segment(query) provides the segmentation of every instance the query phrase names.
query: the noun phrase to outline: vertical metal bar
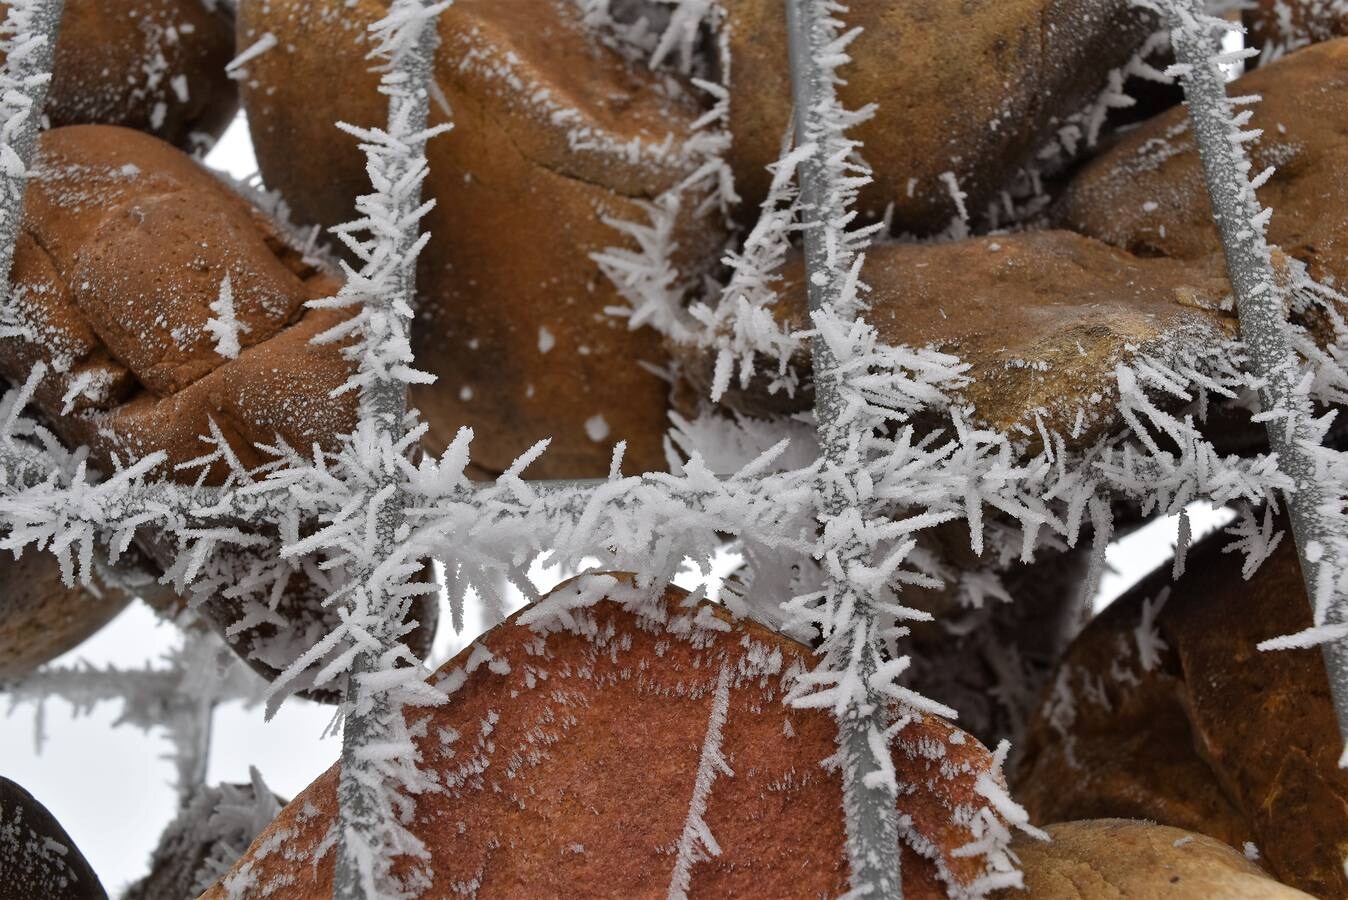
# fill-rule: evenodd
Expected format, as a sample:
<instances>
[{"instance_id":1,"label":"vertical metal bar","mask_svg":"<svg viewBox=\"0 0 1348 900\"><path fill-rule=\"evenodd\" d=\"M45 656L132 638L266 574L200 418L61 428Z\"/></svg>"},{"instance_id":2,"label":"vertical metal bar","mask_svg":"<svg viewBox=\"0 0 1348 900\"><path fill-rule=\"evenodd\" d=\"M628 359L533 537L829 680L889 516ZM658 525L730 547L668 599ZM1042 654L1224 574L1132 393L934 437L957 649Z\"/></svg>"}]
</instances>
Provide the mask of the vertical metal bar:
<instances>
[{"instance_id":1,"label":"vertical metal bar","mask_svg":"<svg viewBox=\"0 0 1348 900\"><path fill-rule=\"evenodd\" d=\"M831 76L820 64L823 11L815 0L786 0L797 147L818 141L815 152L801 163L799 179L809 302L812 311L832 309L841 296L843 273L830 272L825 237L826 222L834 211L828 209L829 173L820 112L832 89ZM880 768L870 737L886 733L886 700L868 688L868 701L863 708L852 706L839 720L838 738L842 770L847 837L853 891L869 890L868 896L902 899L898 814L894 796L887 790L866 786L864 776ZM844 472L848 466L849 428L837 424L843 407L839 392L838 362L825 340L812 341L816 423L821 449L830 469ZM859 671L867 684L875 672L874 641L877 626L872 615L864 611L865 635L843 635L843 640L864 641ZM823 512L831 516L845 513L849 502L829 478L821 484ZM843 551L844 563L864 559L867 549L854 539ZM866 597L853 597L857 610L867 610ZM851 585L837 584L838 592L855 592Z\"/></svg>"},{"instance_id":2,"label":"vertical metal bar","mask_svg":"<svg viewBox=\"0 0 1348 900\"><path fill-rule=\"evenodd\" d=\"M54 62L55 50L64 7L63 0L30 0L10 4L5 25L16 32L5 41L7 57L4 67L8 90L0 102L0 112L5 118L0 124L0 272L4 278L4 295L8 295L16 242L21 228L25 194L35 155Z\"/></svg>"},{"instance_id":3,"label":"vertical metal bar","mask_svg":"<svg viewBox=\"0 0 1348 900\"><path fill-rule=\"evenodd\" d=\"M1255 221L1261 210L1248 176L1250 162L1241 142L1235 139L1236 125L1224 78L1214 60L1221 49L1203 20L1200 0L1167 0L1173 26L1173 44L1178 62L1184 67L1181 78L1216 224L1220 231L1229 277L1236 299L1241 331L1254 373L1263 383L1261 399L1264 410L1285 409L1291 420L1268 421L1267 434L1281 471L1293 480L1296 489L1285 496L1308 597L1314 610L1318 598L1327 598L1324 625L1337 625L1346 622L1343 598L1337 595L1337 577L1346 561L1340 555L1344 535L1337 533L1324 504L1339 502L1319 479L1313 450L1312 411L1309 399L1298 391L1301 371L1289 337L1285 311L1286 286L1275 271L1264 228ZM1348 743L1348 647L1341 639L1322 646L1341 737Z\"/></svg>"},{"instance_id":4,"label":"vertical metal bar","mask_svg":"<svg viewBox=\"0 0 1348 900\"><path fill-rule=\"evenodd\" d=\"M356 853L352 853L351 840L359 836L367 847L379 845L371 836L384 824L379 819L389 811L378 794L388 787L362 775L368 764L360 756L362 748L381 742L393 731L394 718L403 714L382 690L368 688L366 677L381 670L401 620L402 607L376 583L375 565L350 573L369 595L369 602L382 619L373 636L379 646L362 649L353 660L348 679L338 795L340 836L333 894L341 900L366 900L371 894ZM422 22L415 43L400 60L396 78L384 77L381 88L389 95L387 133L407 145L406 154L397 170L386 173L392 186L424 166L431 80L438 37L435 17ZM420 237L418 209L422 203L419 180L414 189L397 198L395 208L384 211L398 224L381 262L398 267L391 274L393 291L365 298L366 306L377 309L379 325L395 338L406 338L410 322L403 310L414 309L416 282L415 261L410 252ZM392 447L404 438L407 397L407 383L387 374L364 385L359 406L361 420L371 422ZM398 530L404 520L404 502L399 472L386 466L370 494L370 501L382 503L376 515L376 560L389 559L396 547ZM397 0L390 7L390 16L401 6L431 6L421 0ZM376 339L367 329L365 340Z\"/></svg>"}]
</instances>

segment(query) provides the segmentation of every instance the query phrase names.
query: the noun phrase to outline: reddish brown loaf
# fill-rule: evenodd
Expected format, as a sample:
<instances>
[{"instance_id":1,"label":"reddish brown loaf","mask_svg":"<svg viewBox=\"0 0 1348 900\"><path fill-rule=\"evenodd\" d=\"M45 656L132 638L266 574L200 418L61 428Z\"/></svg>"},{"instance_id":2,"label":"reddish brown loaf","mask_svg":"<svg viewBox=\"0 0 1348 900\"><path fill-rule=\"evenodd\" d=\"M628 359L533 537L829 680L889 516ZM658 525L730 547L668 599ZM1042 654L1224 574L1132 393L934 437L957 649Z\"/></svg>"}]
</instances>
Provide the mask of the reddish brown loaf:
<instances>
[{"instance_id":1,"label":"reddish brown loaf","mask_svg":"<svg viewBox=\"0 0 1348 900\"><path fill-rule=\"evenodd\" d=\"M853 131L875 173L875 183L863 193L863 208L878 217L892 203L896 230L923 233L942 230L958 215L943 173L953 174L976 215L1067 125L1065 120L1087 107L1105 86L1111 68L1123 65L1153 27L1152 19L1125 0L965 0L961 2L868 2L853 2L844 17L847 26L864 28L849 50L855 61L844 70L840 97L850 110L877 102L876 116ZM746 200L756 203L765 195L770 179L764 167L776 160L792 107L783 3L778 0L730 0L726 4L731 50L731 123L735 141L730 158Z\"/></svg>"},{"instance_id":2,"label":"reddish brown loaf","mask_svg":"<svg viewBox=\"0 0 1348 900\"><path fill-rule=\"evenodd\" d=\"M623 302L590 255L629 241L604 220L646 221L642 203L682 180L690 164L680 151L699 109L679 86L627 61L586 33L570 0L460 0L442 15L435 78L453 111L454 131L431 142L427 191L439 204L424 223L432 236L419 265L421 313L413 337L420 366L438 377L436 385L414 390L414 401L428 419L432 447L443 447L463 425L475 429L474 459L483 470L499 472L541 438L553 438L549 452L529 471L538 478L605 475L614 443L626 439L628 471L662 468L669 385L648 368L666 365L657 335L605 312ZM262 172L287 198L300 219L328 224L350 219L353 200L369 188L355 140L335 130L336 120L382 126L387 112L368 67L366 29L387 7L381 0L247 0L240 7L240 45L272 32L281 44L250 63L242 89ZM716 232L687 218L674 235L688 253L720 250Z\"/></svg>"},{"instance_id":3,"label":"reddish brown loaf","mask_svg":"<svg viewBox=\"0 0 1348 900\"><path fill-rule=\"evenodd\" d=\"M1206 834L1242 849L1248 841L1261 854L1261 864L1281 880L1322 898L1348 896L1343 860L1348 853L1348 774L1337 766L1341 748L1321 653L1317 650L1259 652L1258 642L1298 631L1312 623L1290 535L1250 581L1242 580L1239 560L1221 552L1228 536L1216 535L1190 553L1186 574L1171 587L1168 564L1093 621L1064 657L1030 729L1016 783L1017 793L1037 822L1113 816L1145 819Z\"/></svg>"},{"instance_id":4,"label":"reddish brown loaf","mask_svg":"<svg viewBox=\"0 0 1348 900\"><path fill-rule=\"evenodd\" d=\"M52 369L36 396L37 405L68 446L88 445L106 471L113 453L125 459L163 450L172 465L201 456L213 420L246 464L263 461L253 444L283 438L293 446L328 445L354 422L354 405L328 396L347 378L348 366L335 348L310 346L309 339L338 320L338 313L304 310L305 301L332 293L339 283L291 248L271 220L186 155L145 134L108 126L74 126L44 133L25 209L24 229L17 244L14 273L24 334L0 339L0 375L20 383L40 361ZM237 359L222 355L206 325L225 279L230 279L238 320L245 326Z\"/></svg>"},{"instance_id":5,"label":"reddish brown loaf","mask_svg":"<svg viewBox=\"0 0 1348 900\"><path fill-rule=\"evenodd\" d=\"M340 283L294 249L272 220L183 153L146 134L109 126L72 126L44 134L15 257L17 334L0 339L0 375L15 383L26 379L38 363L49 367L34 400L39 412L68 446L89 446L98 469L111 472L114 456L126 461L160 451L168 456L162 475L193 482L198 472L168 468L201 456L211 448L201 440L214 423L245 467L268 459L255 445L284 441L293 448L330 447L355 423L354 399L330 396L348 377L349 365L335 345L314 346L310 340L349 312L305 309L306 300L332 294ZM295 645L270 622L228 637L233 646L266 675L288 664ZM304 577L293 574L279 616L310 639L322 616L321 593ZM227 278L241 332L236 356L206 327ZM204 610L224 630L242 616L241 603L211 593ZM423 627L409 641L424 650L433 631L434 602L421 604L417 616ZM148 530L139 537L147 552L162 566L171 559L169 545ZM223 463L209 472L212 482L224 477Z\"/></svg>"},{"instance_id":6,"label":"reddish brown loaf","mask_svg":"<svg viewBox=\"0 0 1348 900\"><path fill-rule=\"evenodd\" d=\"M420 746L422 768L442 785L418 796L410 827L426 845L436 895L470 883L481 896L664 897L675 877L708 732L716 710L724 703L719 750L728 768L710 780L702 819L721 851L700 855L687 870L689 897L818 897L839 895L848 889L839 779L819 763L835 752L835 722L827 711L795 710L782 702L795 674L813 663L811 650L746 621L731 621L719 607L689 604L680 590L652 599L614 576L588 576L563 586L536 606L494 630L441 669L435 679L453 694L445 706L432 710ZM987 856L965 850L993 814L975 782L990 772L991 756L980 743L942 720L918 717L898 735L893 753L898 779L906 785L898 804L912 824L903 859L905 897L933 899L966 890L994 866ZM279 884L293 900L332 896L333 855L329 835L335 813L335 767L295 798L206 899L262 895Z\"/></svg>"},{"instance_id":7,"label":"reddish brown loaf","mask_svg":"<svg viewBox=\"0 0 1348 900\"><path fill-rule=\"evenodd\" d=\"M152 133L188 150L206 145L221 134L237 110L237 89L224 70L234 54L232 5L224 0L66 0L49 97L45 110L53 125L98 124L120 125Z\"/></svg>"}]
</instances>

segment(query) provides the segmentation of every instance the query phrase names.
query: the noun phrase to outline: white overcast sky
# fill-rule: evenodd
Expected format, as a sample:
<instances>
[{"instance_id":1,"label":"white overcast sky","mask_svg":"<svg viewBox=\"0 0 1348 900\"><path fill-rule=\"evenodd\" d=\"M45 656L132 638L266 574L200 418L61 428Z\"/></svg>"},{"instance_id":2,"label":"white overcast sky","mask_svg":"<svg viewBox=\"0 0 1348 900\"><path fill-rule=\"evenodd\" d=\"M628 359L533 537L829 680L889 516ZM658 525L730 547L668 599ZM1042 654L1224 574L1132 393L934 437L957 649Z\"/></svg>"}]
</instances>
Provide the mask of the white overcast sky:
<instances>
[{"instance_id":1,"label":"white overcast sky","mask_svg":"<svg viewBox=\"0 0 1348 900\"><path fill-rule=\"evenodd\" d=\"M169 747L158 729L146 733L132 727L113 727L119 704L105 704L90 715L75 720L67 703L50 701L45 712L47 743L41 756L34 752L34 710L22 706L0 721L0 773L25 786L56 815L91 862L112 895L145 872L150 851L175 808L172 765L163 757ZM216 711L208 781L247 782L249 765L256 765L270 786L280 795L291 798L335 760L338 750L336 739L320 737L332 717L329 708L291 699L270 723L263 723L261 709L245 710L235 703ZM178 640L176 630L159 622L146 607L135 605L58 664L72 664L79 661L130 668L155 662ZM1104 605L1171 555L1176 529L1175 518L1161 520L1111 546L1108 558L1115 571L1106 575L1096 605ZM245 123L239 118L208 157L208 163L241 179L257 169ZM1195 505L1191 512L1196 536L1224 522L1226 514ZM464 639L449 633L446 614L435 658L445 660L462 645ZM477 631L470 617L467 632Z\"/></svg>"}]
</instances>

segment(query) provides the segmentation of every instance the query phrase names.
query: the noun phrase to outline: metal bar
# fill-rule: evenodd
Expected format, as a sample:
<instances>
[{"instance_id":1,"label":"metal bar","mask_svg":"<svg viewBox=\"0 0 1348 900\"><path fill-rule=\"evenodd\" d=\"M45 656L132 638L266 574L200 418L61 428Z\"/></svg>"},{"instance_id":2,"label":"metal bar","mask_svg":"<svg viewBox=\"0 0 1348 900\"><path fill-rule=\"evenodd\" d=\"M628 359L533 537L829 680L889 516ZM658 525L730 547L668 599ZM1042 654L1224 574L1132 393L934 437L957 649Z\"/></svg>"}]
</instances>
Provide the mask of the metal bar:
<instances>
[{"instance_id":1,"label":"metal bar","mask_svg":"<svg viewBox=\"0 0 1348 900\"><path fill-rule=\"evenodd\" d=\"M36 151L53 66L57 40L64 7L63 0L22 0L10 4L5 26L14 33L4 42L7 55L5 67L6 92L0 100L0 158L5 158L5 164L0 166L0 272L4 277L6 300L10 289L9 277L23 217L24 198Z\"/></svg>"},{"instance_id":2,"label":"metal bar","mask_svg":"<svg viewBox=\"0 0 1348 900\"><path fill-rule=\"evenodd\" d=\"M352 574L353 580L365 584L371 606L378 611L380 624L372 635L377 645L360 650L352 662L343 704L345 712L338 796L339 830L334 896L340 900L366 900L373 897L372 887L350 842L358 837L366 849L383 850L376 833L388 824L380 820L392 811L379 795L389 787L362 775L369 764L361 758L361 749L386 740L403 711L384 691L366 686L367 677L382 670L386 653L393 647L407 600L390 597L378 582L377 564L393 555L405 517L406 499L397 469L386 465L370 493L370 502L383 502L376 518L375 561ZM395 234L377 239L388 243L377 249L372 267L391 266L392 292L365 298L366 309L378 313L367 320L363 335L368 355L375 340L406 343L416 291L415 246L420 237L421 181L417 173L426 167L425 148L435 51L439 42L435 17L423 17L406 53L395 55L380 86L389 98L387 134L406 147L404 153L390 153L386 181L395 191L401 182L413 184L412 189L386 198L394 208L383 211L396 225ZM362 422L369 422L393 447L406 435L407 384L382 368L362 388L359 405ZM414 22L429 4L418 0L395 0L388 12Z\"/></svg>"},{"instance_id":3,"label":"metal bar","mask_svg":"<svg viewBox=\"0 0 1348 900\"><path fill-rule=\"evenodd\" d=\"M814 312L833 308L842 294L841 273L830 270L824 225L835 211L827 208L830 191L826 145L821 141L825 125L818 120L822 103L833 94L831 75L820 64L823 11L815 0L786 0L797 147L817 142L815 152L802 162L799 173L809 305ZM898 814L893 794L864 784L866 775L881 768L869 737L887 732L886 700L868 688L866 708L851 707L839 721L838 741L841 753L847 839L853 891L891 900L902 900ZM836 359L825 341L817 339L812 342L816 422L822 453L829 467L844 472L851 466L847 457L849 429L837 423L842 409ZM849 501L825 478L821 484L823 512L834 517L847 511ZM861 674L867 685L876 668L869 646L861 652ZM854 539L841 554L849 561L865 558L868 549ZM865 611L867 644L876 631L874 617ZM858 609L866 609L866 597L853 597ZM854 591L852 585L838 584L839 592ZM850 629L843 639L856 642L857 636Z\"/></svg>"},{"instance_id":4,"label":"metal bar","mask_svg":"<svg viewBox=\"0 0 1348 900\"><path fill-rule=\"evenodd\" d=\"M1277 455L1280 469L1295 482L1295 491L1284 494L1307 593L1314 609L1323 597L1325 620L1316 624L1339 625L1348 620L1334 581L1346 560L1339 558L1344 539L1325 510L1337 500L1319 478L1314 453L1313 414L1309 399L1297 390L1302 371L1290 342L1285 311L1286 286L1275 271L1263 225L1256 221L1261 209L1248 176L1250 161L1241 141L1236 139L1237 125L1222 72L1214 61L1221 51L1198 0L1166 0L1174 29L1172 41L1182 71L1181 78L1215 220L1221 235L1230 281L1235 294L1241 330L1254 374L1262 381L1261 399L1264 410L1285 409L1289 418L1266 423L1271 450ZM1321 646L1341 735L1348 744L1348 646L1340 640Z\"/></svg>"}]
</instances>

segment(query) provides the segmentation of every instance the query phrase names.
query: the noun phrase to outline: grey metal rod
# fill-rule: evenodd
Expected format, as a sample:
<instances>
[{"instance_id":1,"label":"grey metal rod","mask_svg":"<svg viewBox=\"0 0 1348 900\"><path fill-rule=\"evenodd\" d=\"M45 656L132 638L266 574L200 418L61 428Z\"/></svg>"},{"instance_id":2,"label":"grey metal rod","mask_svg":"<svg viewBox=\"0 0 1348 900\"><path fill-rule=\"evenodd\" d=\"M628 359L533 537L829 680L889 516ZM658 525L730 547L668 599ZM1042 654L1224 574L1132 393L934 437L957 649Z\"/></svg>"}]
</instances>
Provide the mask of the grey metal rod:
<instances>
[{"instance_id":1,"label":"grey metal rod","mask_svg":"<svg viewBox=\"0 0 1348 900\"><path fill-rule=\"evenodd\" d=\"M1221 51L1212 31L1204 25L1202 4L1196 0L1165 0L1174 28L1172 42L1182 71L1181 79L1216 224L1220 232L1229 278L1235 295L1242 336L1255 374L1263 383L1261 398L1264 410L1283 409L1290 418L1267 422L1268 439L1282 471L1294 481L1296 488L1285 496L1306 589L1313 608L1322 591L1335 590L1325 579L1334 579L1346 560L1339 558L1343 540L1324 505L1338 501L1319 479L1313 451L1313 412L1308 398L1297 390L1302 373L1289 337L1285 308L1286 286L1275 271L1264 227L1255 221L1261 209L1248 176L1250 161L1241 141L1236 139L1237 126L1223 75L1214 60ZM1332 641L1322 648L1341 736L1348 742L1348 649L1343 641ZM1335 595L1326 606L1326 626L1345 622L1344 598Z\"/></svg>"},{"instance_id":2,"label":"grey metal rod","mask_svg":"<svg viewBox=\"0 0 1348 900\"><path fill-rule=\"evenodd\" d=\"M370 764L360 756L362 749L388 740L403 712L382 690L369 688L363 680L385 667L384 656L393 646L408 601L390 596L377 582L376 565L394 555L407 506L399 472L387 465L369 494L372 503L389 490L376 516L374 559L350 575L364 585L380 620L373 633L377 646L359 650L351 664L344 701L345 717L338 789L339 835L333 895L340 900L373 900L371 886L350 843L357 838L367 848L379 848L378 832L394 824L382 820L393 812L380 794L391 788L366 772ZM406 55L396 56L398 71L383 79L382 88L389 96L387 132L407 147L404 156L394 158L387 181L395 186L424 166L431 82L438 37L436 18L424 19ZM365 341L406 339L410 320L398 310L414 309L416 282L414 246L420 237L421 182L414 189L392 199L395 208L385 211L397 226L384 255L373 264L393 265L391 292L365 298L366 306L376 308L391 335L377 335L366 328ZM407 383L387 373L379 373L361 389L360 418L371 422L395 446L404 436L407 401ZM421 0L395 0L388 13L416 14L405 7L431 6Z\"/></svg>"},{"instance_id":3,"label":"grey metal rod","mask_svg":"<svg viewBox=\"0 0 1348 900\"><path fill-rule=\"evenodd\" d=\"M880 769L869 739L871 732L886 733L886 699L868 687L867 709L852 707L839 720L838 742L841 751L845 820L853 891L869 890L868 896L902 900L902 886L897 805L892 793L865 785L865 775ZM797 147L822 139L825 128L819 117L822 102L832 95L831 75L819 63L822 12L816 0L786 0ZM841 273L830 271L824 228L831 212L826 206L830 190L826 146L820 141L815 152L802 162L799 173L809 305L812 311L832 309L841 296ZM825 341L816 338L812 344L816 423L822 453L831 467L846 468L849 430L838 423L842 407L837 360ZM845 496L826 481L821 485L823 510L827 515L842 515L849 505ZM861 676L868 683L876 668L869 646L861 655ZM841 554L852 562L865 557L868 549L853 539ZM868 638L876 633L876 621L865 611ZM867 610L866 597L855 597L857 609ZM838 591L855 591L850 584L837 584ZM856 640L850 630L844 640Z\"/></svg>"},{"instance_id":4,"label":"grey metal rod","mask_svg":"<svg viewBox=\"0 0 1348 900\"><path fill-rule=\"evenodd\" d=\"M30 2L10 4L6 24L17 32L9 38L5 73L12 93L2 99L10 118L1 124L0 142L8 145L20 166L6 165L0 168L0 241L0 272L4 277L5 295L12 289L9 279L22 220L26 190L35 156L55 55L55 49L64 8L64 0L30 0ZM23 117L16 124L13 119L20 113Z\"/></svg>"}]
</instances>

